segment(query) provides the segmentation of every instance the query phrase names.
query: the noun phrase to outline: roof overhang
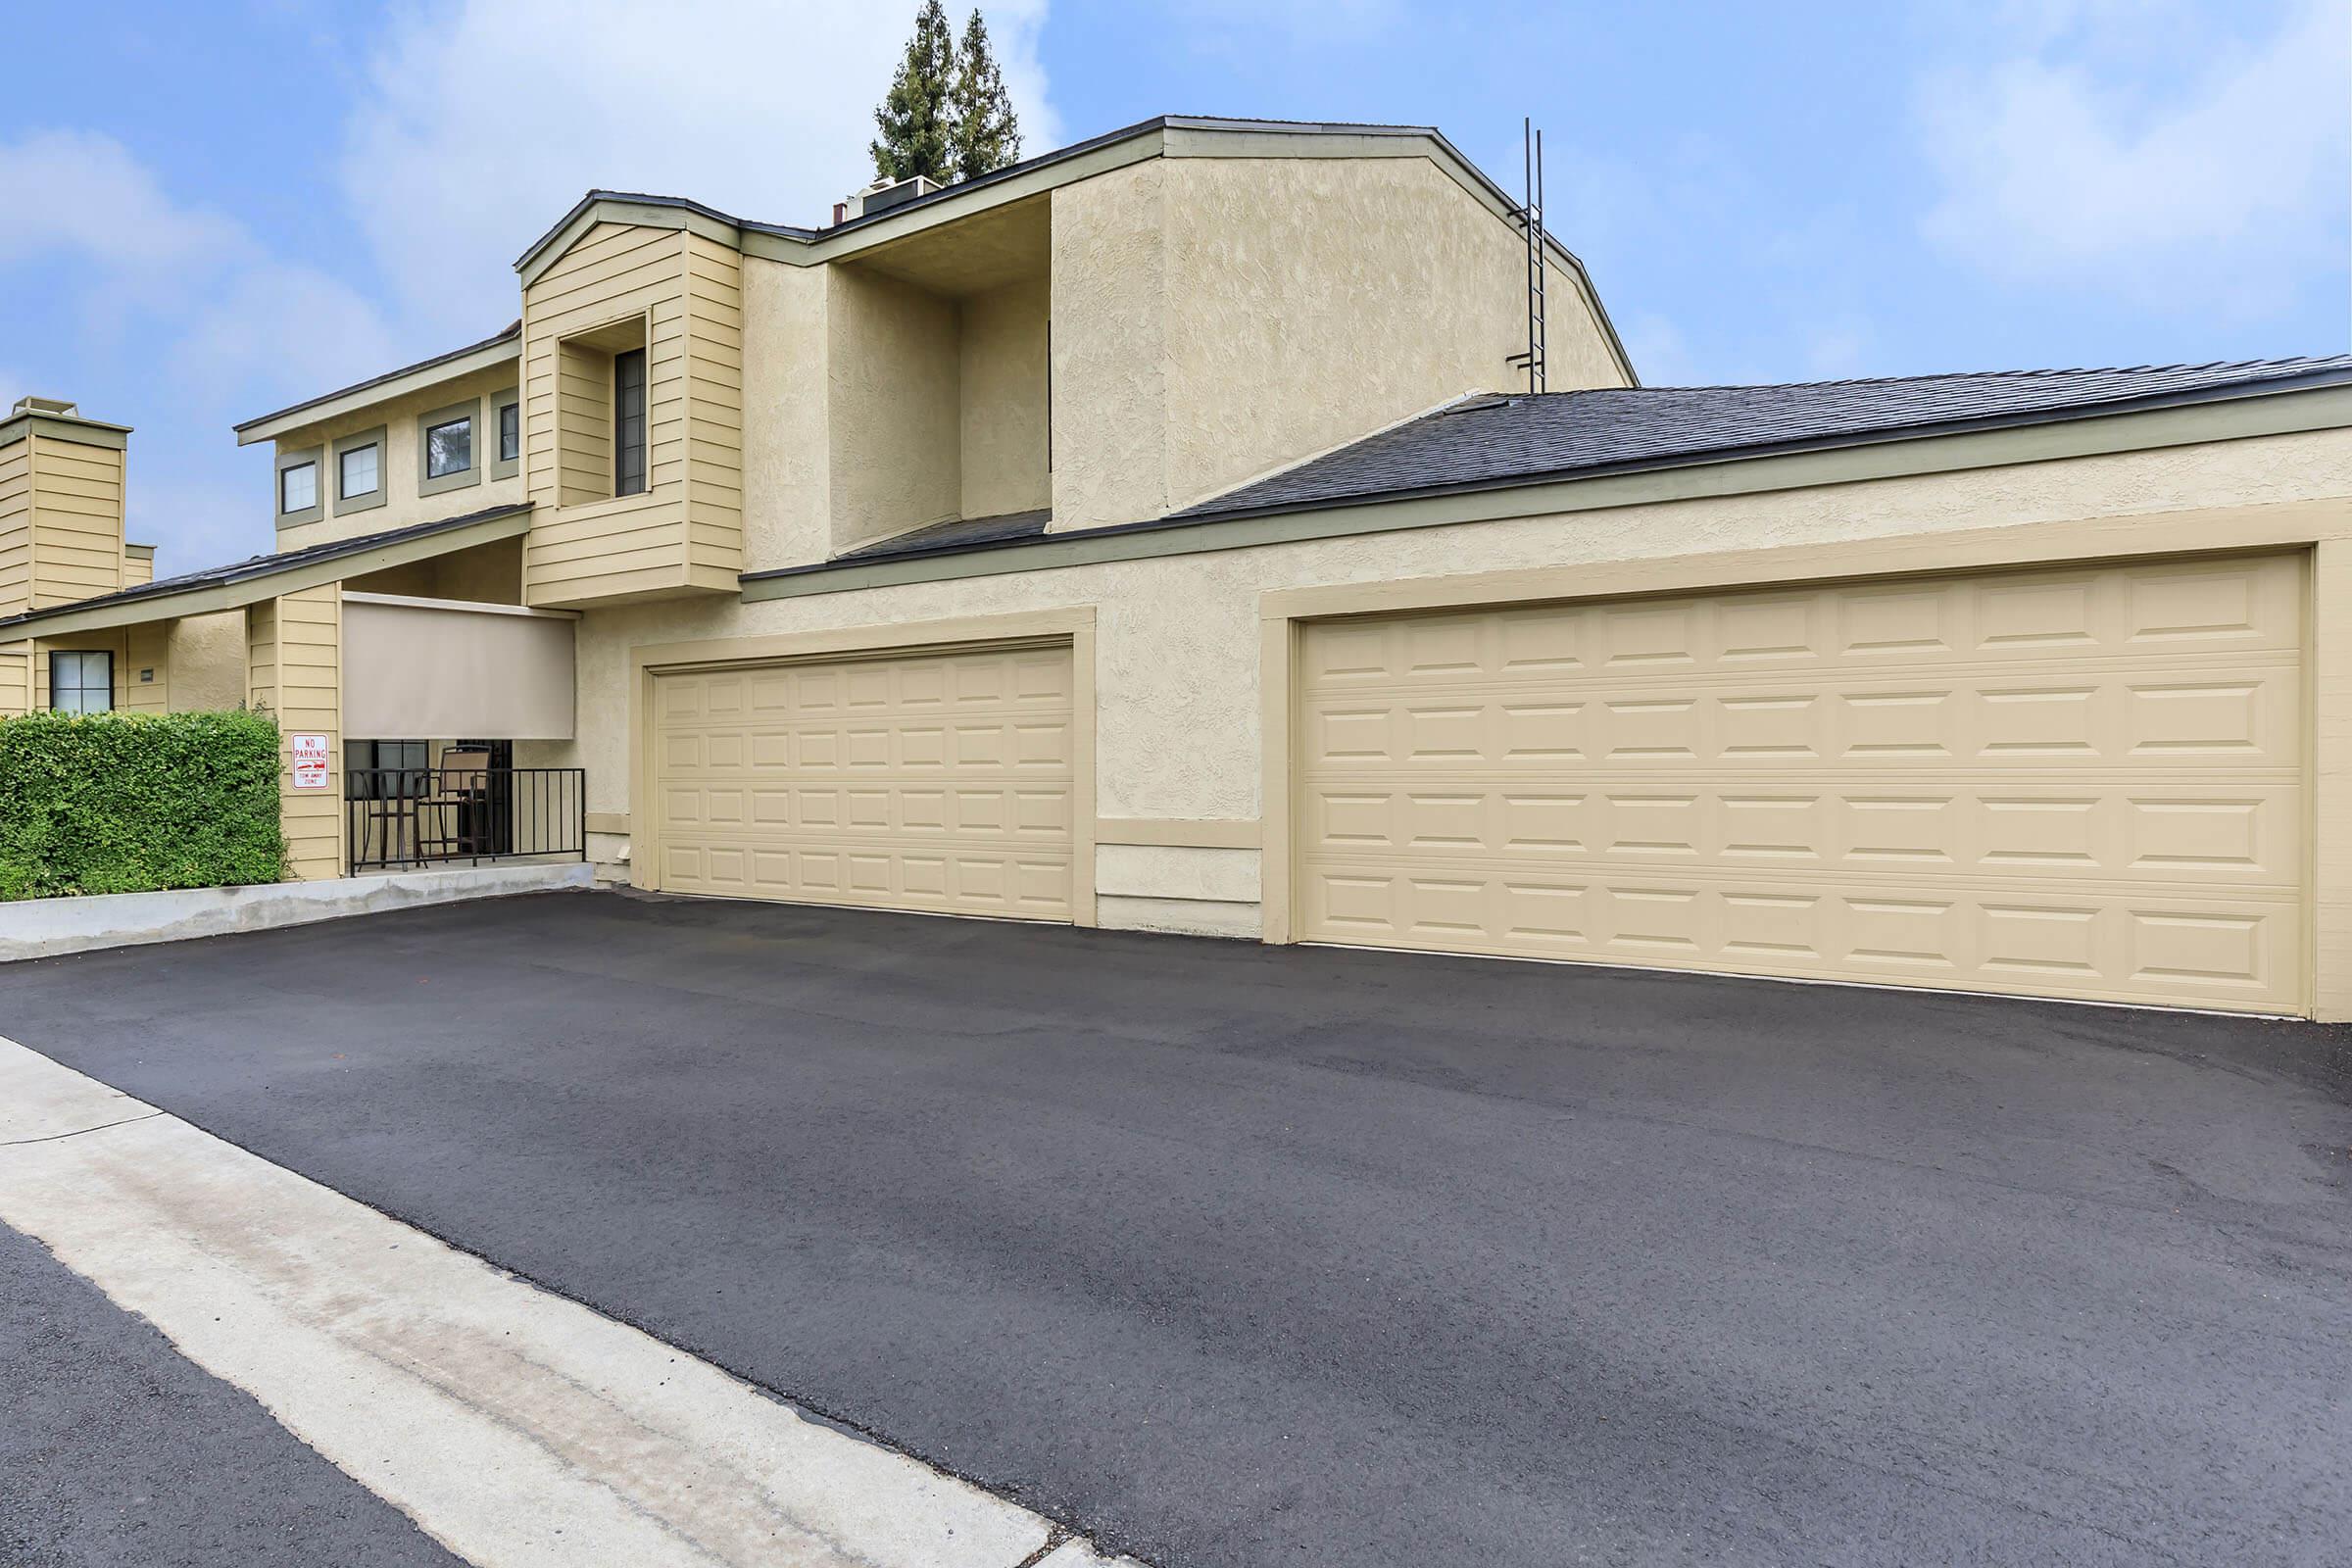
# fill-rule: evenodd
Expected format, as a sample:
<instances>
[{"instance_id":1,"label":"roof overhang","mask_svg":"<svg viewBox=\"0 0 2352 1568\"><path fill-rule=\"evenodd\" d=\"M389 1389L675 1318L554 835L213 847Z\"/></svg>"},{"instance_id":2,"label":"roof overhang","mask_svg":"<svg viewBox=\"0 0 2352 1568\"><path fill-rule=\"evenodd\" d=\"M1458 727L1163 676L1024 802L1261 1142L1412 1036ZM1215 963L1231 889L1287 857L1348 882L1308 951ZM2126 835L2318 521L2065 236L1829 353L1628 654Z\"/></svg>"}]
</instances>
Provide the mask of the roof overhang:
<instances>
[{"instance_id":1,"label":"roof overhang","mask_svg":"<svg viewBox=\"0 0 2352 1568\"><path fill-rule=\"evenodd\" d=\"M261 442L489 368L519 361L520 321L495 336L234 425L239 446Z\"/></svg>"},{"instance_id":2,"label":"roof overhang","mask_svg":"<svg viewBox=\"0 0 2352 1568\"><path fill-rule=\"evenodd\" d=\"M757 257L804 267L848 260L897 240L1152 158L1422 158L1433 162L1502 221L1514 222L1518 204L1434 127L1161 117L1092 138L948 187L882 213L819 230L746 220L691 200L651 194L592 191L516 260L515 267L526 288L599 222L683 229ZM1546 233L1547 254L1573 278L1629 385L1640 381L1580 258Z\"/></svg>"},{"instance_id":3,"label":"roof overhang","mask_svg":"<svg viewBox=\"0 0 2352 1568\"><path fill-rule=\"evenodd\" d=\"M532 505L520 503L454 519L445 527L396 530L391 536L362 536L341 550L330 544L294 552L280 564L269 557L209 572L0 619L0 643L33 637L52 638L235 610L285 594L435 558L528 532Z\"/></svg>"},{"instance_id":4,"label":"roof overhang","mask_svg":"<svg viewBox=\"0 0 2352 1568\"><path fill-rule=\"evenodd\" d=\"M1158 519L862 562L853 558L743 576L740 594L750 602L1372 534L1400 530L1927 475L2352 426L2352 386L2338 382L2279 390L2258 387L2226 390L2208 399L2120 413L2098 409L1971 429L1876 433L1769 450L1735 450L1611 466L1584 471Z\"/></svg>"}]
</instances>

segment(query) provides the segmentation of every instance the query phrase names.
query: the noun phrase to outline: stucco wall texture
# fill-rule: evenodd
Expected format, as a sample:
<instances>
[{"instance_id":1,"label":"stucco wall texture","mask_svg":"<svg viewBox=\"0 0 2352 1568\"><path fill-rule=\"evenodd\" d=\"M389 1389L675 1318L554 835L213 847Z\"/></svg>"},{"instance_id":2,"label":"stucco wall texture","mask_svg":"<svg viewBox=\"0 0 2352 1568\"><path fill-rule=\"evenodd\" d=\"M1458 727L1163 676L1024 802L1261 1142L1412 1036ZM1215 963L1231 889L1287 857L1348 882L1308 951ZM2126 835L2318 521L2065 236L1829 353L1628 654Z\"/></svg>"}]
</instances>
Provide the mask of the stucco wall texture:
<instances>
[{"instance_id":1,"label":"stucco wall texture","mask_svg":"<svg viewBox=\"0 0 2352 1568\"><path fill-rule=\"evenodd\" d=\"M2352 495L2352 432L2326 431L1777 492L1533 516L755 603L679 601L590 613L578 629L580 735L571 755L588 769L590 810L628 811L627 666L632 645L786 632L903 625L986 614L1086 606L1096 608L1097 814L1102 818L1249 819L1260 818L1259 595L1271 590L1455 575L1467 572L1648 561L1708 552L1843 543ZM1256 851L1104 853L1097 882L1120 901L1103 908L1104 923L1119 921L1151 885L1171 901L1254 899Z\"/></svg>"},{"instance_id":2,"label":"stucco wall texture","mask_svg":"<svg viewBox=\"0 0 2352 1568\"><path fill-rule=\"evenodd\" d=\"M1054 527L1057 530L1155 517L1465 393L1522 385L1525 372L1508 363L1527 341L1526 250L1517 233L1428 159L1193 159L1138 164L1054 193L1054 400L1062 433L1056 443ZM1547 297L1549 389L1624 384L1598 325L1564 273L1553 268Z\"/></svg>"}]
</instances>

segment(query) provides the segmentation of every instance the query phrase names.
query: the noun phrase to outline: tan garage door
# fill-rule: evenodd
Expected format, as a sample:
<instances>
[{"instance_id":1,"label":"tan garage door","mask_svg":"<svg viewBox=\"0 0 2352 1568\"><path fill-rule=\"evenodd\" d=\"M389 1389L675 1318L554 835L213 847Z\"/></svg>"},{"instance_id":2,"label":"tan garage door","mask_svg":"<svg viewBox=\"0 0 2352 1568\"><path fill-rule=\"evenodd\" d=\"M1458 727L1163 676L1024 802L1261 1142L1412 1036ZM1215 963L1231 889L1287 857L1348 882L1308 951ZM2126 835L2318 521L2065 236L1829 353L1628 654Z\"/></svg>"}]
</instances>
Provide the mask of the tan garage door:
<instances>
[{"instance_id":1,"label":"tan garage door","mask_svg":"<svg viewBox=\"0 0 2352 1568\"><path fill-rule=\"evenodd\" d=\"M2295 556L1961 576L1315 623L1302 636L1297 914L1306 940L2277 1011L2304 1010L2303 558Z\"/></svg>"},{"instance_id":2,"label":"tan garage door","mask_svg":"<svg viewBox=\"0 0 2352 1568\"><path fill-rule=\"evenodd\" d=\"M1061 645L660 674L655 682L655 793L660 813L657 886L673 892L1053 919L1071 918L1072 684L1070 651Z\"/></svg>"}]
</instances>

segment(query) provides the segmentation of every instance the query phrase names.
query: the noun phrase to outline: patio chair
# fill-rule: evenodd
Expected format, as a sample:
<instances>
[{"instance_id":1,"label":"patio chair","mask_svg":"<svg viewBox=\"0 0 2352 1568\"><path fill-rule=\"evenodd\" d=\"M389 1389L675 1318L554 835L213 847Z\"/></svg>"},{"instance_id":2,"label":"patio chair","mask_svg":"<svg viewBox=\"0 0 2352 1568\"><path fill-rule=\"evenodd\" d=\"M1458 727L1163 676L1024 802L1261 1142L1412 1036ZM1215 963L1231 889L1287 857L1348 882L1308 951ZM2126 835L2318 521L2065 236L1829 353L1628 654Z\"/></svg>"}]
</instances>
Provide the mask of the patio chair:
<instances>
[{"instance_id":1,"label":"patio chair","mask_svg":"<svg viewBox=\"0 0 2352 1568\"><path fill-rule=\"evenodd\" d=\"M442 753L437 764L428 771L426 793L416 804L417 858L422 860L455 858L477 853L468 815L487 796L490 754L487 749L451 747Z\"/></svg>"}]
</instances>

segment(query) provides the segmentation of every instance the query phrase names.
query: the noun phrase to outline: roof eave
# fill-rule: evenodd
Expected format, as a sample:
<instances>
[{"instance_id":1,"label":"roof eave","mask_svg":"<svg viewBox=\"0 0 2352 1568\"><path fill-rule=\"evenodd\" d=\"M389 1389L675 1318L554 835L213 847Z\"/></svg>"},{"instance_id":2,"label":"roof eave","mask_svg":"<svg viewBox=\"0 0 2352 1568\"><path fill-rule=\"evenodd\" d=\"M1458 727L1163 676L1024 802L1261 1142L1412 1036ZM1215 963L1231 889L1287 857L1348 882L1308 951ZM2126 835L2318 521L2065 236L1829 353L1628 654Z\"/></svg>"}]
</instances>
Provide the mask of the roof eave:
<instances>
[{"instance_id":1,"label":"roof eave","mask_svg":"<svg viewBox=\"0 0 2352 1568\"><path fill-rule=\"evenodd\" d=\"M191 575L199 580L170 579L83 601L28 612L0 620L0 642L65 636L234 610L287 593L429 559L527 532L533 505L525 501L445 520L441 525L392 531L401 537L360 536L347 551L328 550L278 565L268 564L271 558Z\"/></svg>"},{"instance_id":2,"label":"roof eave","mask_svg":"<svg viewBox=\"0 0 2352 1568\"><path fill-rule=\"evenodd\" d=\"M239 446L254 444L379 403L400 397L520 358L520 321L490 337L233 425Z\"/></svg>"}]
</instances>

